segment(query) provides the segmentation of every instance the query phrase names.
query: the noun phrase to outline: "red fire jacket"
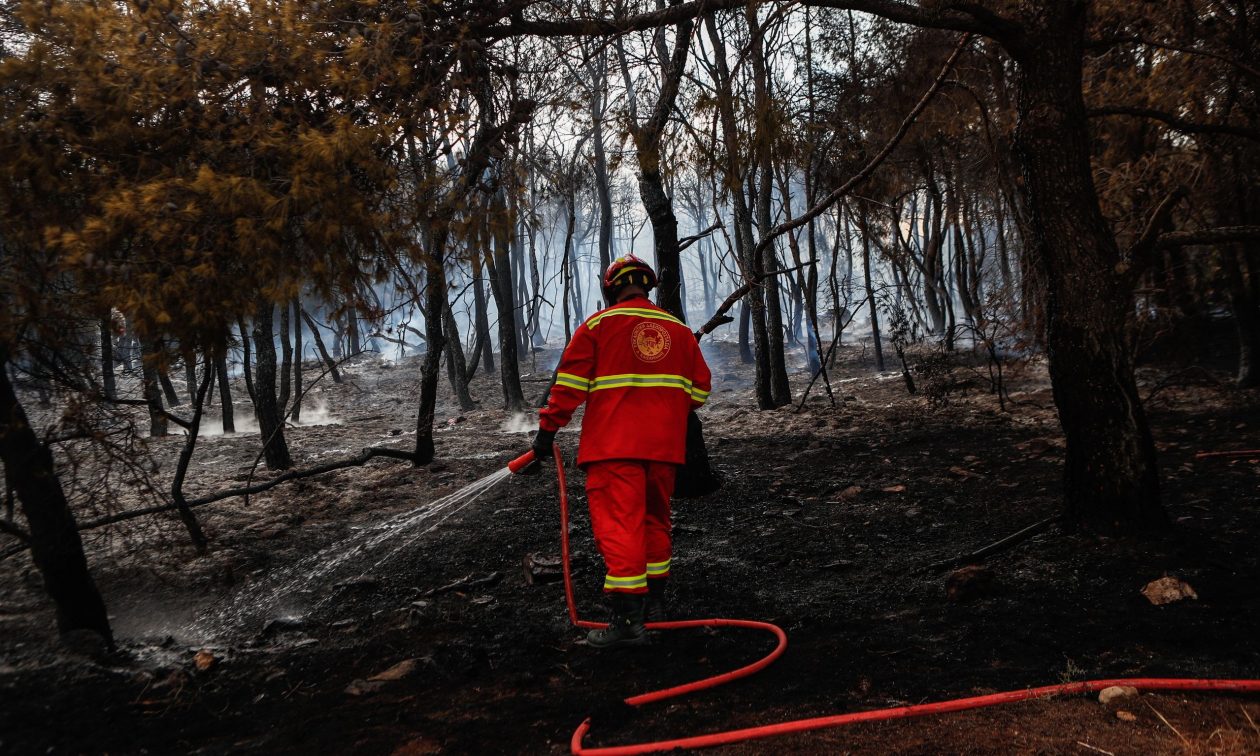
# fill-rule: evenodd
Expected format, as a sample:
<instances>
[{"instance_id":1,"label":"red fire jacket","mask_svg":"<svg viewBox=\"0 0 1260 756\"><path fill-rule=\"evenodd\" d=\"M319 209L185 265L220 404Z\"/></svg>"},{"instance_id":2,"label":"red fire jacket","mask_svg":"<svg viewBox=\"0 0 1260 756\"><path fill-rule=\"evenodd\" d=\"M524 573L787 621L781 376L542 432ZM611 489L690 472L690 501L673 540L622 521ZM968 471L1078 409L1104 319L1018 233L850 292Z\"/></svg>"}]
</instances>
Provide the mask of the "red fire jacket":
<instances>
[{"instance_id":1,"label":"red fire jacket","mask_svg":"<svg viewBox=\"0 0 1260 756\"><path fill-rule=\"evenodd\" d=\"M709 394L711 376L695 338L685 324L644 297L635 297L594 314L577 329L563 354L547 406L540 411L540 429L554 431L568 423L574 411L583 401L587 402L577 460L579 465L610 459L632 459L682 464L684 460L688 411L704 404Z\"/></svg>"}]
</instances>

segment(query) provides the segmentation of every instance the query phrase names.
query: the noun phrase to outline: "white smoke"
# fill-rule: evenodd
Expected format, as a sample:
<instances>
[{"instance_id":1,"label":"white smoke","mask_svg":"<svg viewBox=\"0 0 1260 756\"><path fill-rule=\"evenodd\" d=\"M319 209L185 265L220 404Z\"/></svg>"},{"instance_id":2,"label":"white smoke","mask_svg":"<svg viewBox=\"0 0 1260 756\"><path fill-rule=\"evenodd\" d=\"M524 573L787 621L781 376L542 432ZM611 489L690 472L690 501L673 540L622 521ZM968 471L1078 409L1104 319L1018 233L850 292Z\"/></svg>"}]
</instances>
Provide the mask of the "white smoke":
<instances>
[{"instance_id":1,"label":"white smoke","mask_svg":"<svg viewBox=\"0 0 1260 756\"><path fill-rule=\"evenodd\" d=\"M504 433L514 434L519 433L527 433L538 429L538 423L536 418L530 414L526 413L514 413L500 426L500 430Z\"/></svg>"}]
</instances>

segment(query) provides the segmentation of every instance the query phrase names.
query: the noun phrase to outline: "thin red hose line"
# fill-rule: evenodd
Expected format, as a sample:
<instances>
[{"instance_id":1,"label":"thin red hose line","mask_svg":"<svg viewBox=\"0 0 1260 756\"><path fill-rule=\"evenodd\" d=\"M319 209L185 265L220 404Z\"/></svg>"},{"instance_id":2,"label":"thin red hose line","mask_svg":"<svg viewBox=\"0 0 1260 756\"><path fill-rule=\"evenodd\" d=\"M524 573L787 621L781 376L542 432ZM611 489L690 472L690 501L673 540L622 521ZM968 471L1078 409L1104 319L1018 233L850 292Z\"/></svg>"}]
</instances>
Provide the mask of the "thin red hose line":
<instances>
[{"instance_id":1,"label":"thin red hose line","mask_svg":"<svg viewBox=\"0 0 1260 756\"><path fill-rule=\"evenodd\" d=\"M571 738L571 753L585 756L627 756L685 748L702 748L864 722L897 719L952 712L1066 694L1095 692L1111 686L1126 686L1144 690L1183 690L1237 692L1260 692L1260 679L1115 678L1074 682L929 703L797 720L676 739L601 748L584 748L582 742L590 727L590 718L580 724ZM651 629L677 629L697 627L740 627L766 630L775 635L779 642L770 654L758 661L736 670L674 687L646 693L625 699L626 704L636 706L719 685L760 671L777 659L786 649L786 634L776 625L759 621L715 618L646 624ZM568 497L563 462L557 445L555 454L561 514L562 565L567 606L573 625L583 628L603 628L607 624L582 620L578 617L572 585L568 528Z\"/></svg>"}]
</instances>

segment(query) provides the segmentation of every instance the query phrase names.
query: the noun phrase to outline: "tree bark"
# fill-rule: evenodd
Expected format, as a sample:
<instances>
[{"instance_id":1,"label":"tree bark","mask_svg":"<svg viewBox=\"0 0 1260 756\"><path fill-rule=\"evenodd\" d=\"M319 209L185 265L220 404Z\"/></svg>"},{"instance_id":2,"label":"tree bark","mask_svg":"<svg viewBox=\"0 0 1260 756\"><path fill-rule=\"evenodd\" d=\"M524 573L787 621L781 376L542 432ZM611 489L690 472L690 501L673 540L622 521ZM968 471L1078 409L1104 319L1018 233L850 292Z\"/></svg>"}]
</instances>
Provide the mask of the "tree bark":
<instances>
[{"instance_id":1,"label":"tree bark","mask_svg":"<svg viewBox=\"0 0 1260 756\"><path fill-rule=\"evenodd\" d=\"M43 579L45 588L55 605L58 628L61 633L83 629L99 633L112 649L113 637L104 603L91 575L74 518L57 474L51 450L41 442L32 428L8 375L9 354L7 347L0 347L0 458L3 462L8 485L15 491L28 524L32 558Z\"/></svg>"},{"instance_id":2,"label":"tree bark","mask_svg":"<svg viewBox=\"0 0 1260 756\"><path fill-rule=\"evenodd\" d=\"M277 363L273 329L274 307L272 302L265 300L259 303L253 325L253 338L256 355L255 408L267 467L272 470L283 470L291 467L292 462L283 431L284 418L276 396Z\"/></svg>"},{"instance_id":3,"label":"tree bark","mask_svg":"<svg viewBox=\"0 0 1260 756\"><path fill-rule=\"evenodd\" d=\"M467 370L465 357L456 322L450 303L447 301L444 312L446 335L446 357L448 376L461 409L467 411L477 408L469 392L466 374Z\"/></svg>"},{"instance_id":4,"label":"tree bark","mask_svg":"<svg viewBox=\"0 0 1260 756\"><path fill-rule=\"evenodd\" d=\"M476 336L474 350L474 354L480 353L483 370L488 374L494 372L495 367L489 329L488 310L483 284L484 272L480 250L476 249L476 242L470 254L473 280L474 304L474 316ZM489 243L488 238L485 243Z\"/></svg>"},{"instance_id":5,"label":"tree bark","mask_svg":"<svg viewBox=\"0 0 1260 756\"><path fill-rule=\"evenodd\" d=\"M294 398L290 416L295 423L299 421L303 396L303 355L304 349L302 335L303 322L301 315L302 308L299 299L294 299L291 304L292 314L294 349L294 354L292 362Z\"/></svg>"},{"instance_id":6,"label":"tree bark","mask_svg":"<svg viewBox=\"0 0 1260 756\"><path fill-rule=\"evenodd\" d=\"M773 190L772 144L777 130L777 119L770 96L764 34L757 15L758 7L755 2L745 7L745 15L750 31L750 59L752 63L754 91L754 107L756 130L753 145L758 181L756 196L759 238L764 238L772 229L771 202ZM784 343L785 332L780 297L780 284L778 276L766 281L766 319L769 377L772 407L786 406L793 402L787 376ZM772 243L765 245L759 265L761 273L768 274L780 268L776 245Z\"/></svg>"},{"instance_id":7,"label":"tree bark","mask_svg":"<svg viewBox=\"0 0 1260 756\"><path fill-rule=\"evenodd\" d=\"M707 33L714 48L713 68L718 92L717 103L726 156L726 187L732 201L735 226L736 255L745 281L756 280L762 272L752 232L752 218L743 191L739 152L740 138L732 103L733 96L732 83L727 58L727 49L713 16L707 16L704 21ZM753 286L745 297L741 312L741 356L747 361L744 318L747 319L752 338L752 361L755 367L755 390L759 408L767 410L776 406L771 387L770 345L765 312L765 292L761 286Z\"/></svg>"},{"instance_id":8,"label":"tree bark","mask_svg":"<svg viewBox=\"0 0 1260 756\"><path fill-rule=\"evenodd\" d=\"M244 381L247 389L248 394L252 403L256 403L256 394L253 381L253 371L252 367L250 339L249 331L243 319L238 319L238 325L240 333L242 348L242 369Z\"/></svg>"},{"instance_id":9,"label":"tree bark","mask_svg":"<svg viewBox=\"0 0 1260 756\"><path fill-rule=\"evenodd\" d=\"M435 455L434 426L441 355L445 344L445 336L443 326L443 313L447 303L445 272L445 256L448 230L444 225L447 219L443 218L435 222L430 234L431 246L425 259L426 277L424 306L425 322L426 350L422 364L415 458L415 465L426 465L433 461Z\"/></svg>"},{"instance_id":10,"label":"tree bark","mask_svg":"<svg viewBox=\"0 0 1260 756\"><path fill-rule=\"evenodd\" d=\"M498 342L500 350L500 369L504 399L504 408L512 413L524 411L525 402L520 382L513 283L509 254L514 223L508 215L506 202L501 194L494 200L492 216L494 244L493 249L493 258L487 258L486 267L490 274L491 289L498 311Z\"/></svg>"},{"instance_id":11,"label":"tree bark","mask_svg":"<svg viewBox=\"0 0 1260 756\"><path fill-rule=\"evenodd\" d=\"M861 226L863 237L863 250L862 252L865 288L871 325L871 330L877 370L882 373L886 370L879 324L877 302L872 277L870 239L867 233L868 225L864 216ZM861 212L866 213L865 206Z\"/></svg>"},{"instance_id":12,"label":"tree bark","mask_svg":"<svg viewBox=\"0 0 1260 756\"><path fill-rule=\"evenodd\" d=\"M197 441L206 397L214 375L214 370L209 358L207 358L201 383L195 392L193 399L193 416L189 425L186 439L178 459L171 491L178 515L185 526L194 545L199 553L204 553L207 545L207 540L183 493L183 485Z\"/></svg>"},{"instance_id":13,"label":"tree bark","mask_svg":"<svg viewBox=\"0 0 1260 756\"><path fill-rule=\"evenodd\" d=\"M227 361L227 348L224 346L216 350L215 363L220 395L222 423L223 434L235 433L234 420L234 409L229 380Z\"/></svg>"},{"instance_id":14,"label":"tree bark","mask_svg":"<svg viewBox=\"0 0 1260 756\"><path fill-rule=\"evenodd\" d=\"M279 370L279 391L277 403L281 416L285 417L288 413L288 401L290 396L291 376L293 357L293 350L290 338L290 314L288 302L281 302L278 307L280 315L279 322L279 339L281 347L281 358Z\"/></svg>"},{"instance_id":15,"label":"tree bark","mask_svg":"<svg viewBox=\"0 0 1260 756\"><path fill-rule=\"evenodd\" d=\"M150 436L154 438L167 436L168 431L168 423L162 399L162 394L159 384L159 369L157 365L156 349L145 348L141 356L141 366L144 396L147 404L150 421Z\"/></svg>"},{"instance_id":16,"label":"tree bark","mask_svg":"<svg viewBox=\"0 0 1260 756\"><path fill-rule=\"evenodd\" d=\"M1117 534L1162 527L1168 522L1160 501L1155 447L1137 391L1132 350L1125 337L1126 316L1131 307L1132 289L1123 276L1122 255L1099 206L1091 171L1089 133L1082 91L1082 64L1085 23L1089 2L1049 3L1032 12L1022 36L1009 47L1018 65L1018 122L1015 138L1030 217L1029 255L1046 284L1048 357L1054 397L1066 438L1065 488L1068 519L1097 532Z\"/></svg>"}]
</instances>

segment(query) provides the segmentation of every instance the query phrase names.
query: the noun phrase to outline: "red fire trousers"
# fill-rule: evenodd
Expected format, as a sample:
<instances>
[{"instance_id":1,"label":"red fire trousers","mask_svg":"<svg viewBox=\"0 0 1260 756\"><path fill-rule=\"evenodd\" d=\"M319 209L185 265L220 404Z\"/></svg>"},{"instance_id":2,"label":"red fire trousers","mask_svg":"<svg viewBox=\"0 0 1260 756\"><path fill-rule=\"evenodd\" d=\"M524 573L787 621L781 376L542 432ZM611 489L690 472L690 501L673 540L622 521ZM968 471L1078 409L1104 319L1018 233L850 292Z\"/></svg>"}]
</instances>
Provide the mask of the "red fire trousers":
<instances>
[{"instance_id":1,"label":"red fire trousers","mask_svg":"<svg viewBox=\"0 0 1260 756\"><path fill-rule=\"evenodd\" d=\"M596 545L606 563L605 592L646 593L649 579L663 579L669 575L671 554L670 498L674 487L676 464L636 460L607 460L586 464L588 502Z\"/></svg>"}]
</instances>

